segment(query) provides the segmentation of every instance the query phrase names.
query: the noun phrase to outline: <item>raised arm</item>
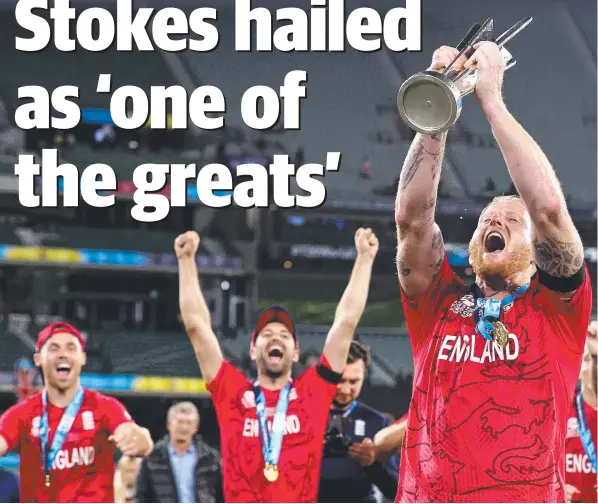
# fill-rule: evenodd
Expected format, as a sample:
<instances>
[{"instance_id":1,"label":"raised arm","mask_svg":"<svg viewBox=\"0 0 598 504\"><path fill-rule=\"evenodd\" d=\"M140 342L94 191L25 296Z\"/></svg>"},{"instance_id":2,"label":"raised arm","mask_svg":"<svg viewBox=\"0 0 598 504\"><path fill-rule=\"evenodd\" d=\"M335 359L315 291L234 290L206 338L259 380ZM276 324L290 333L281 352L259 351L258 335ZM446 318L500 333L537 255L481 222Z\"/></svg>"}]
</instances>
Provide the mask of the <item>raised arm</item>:
<instances>
[{"instance_id":1,"label":"raised arm","mask_svg":"<svg viewBox=\"0 0 598 504\"><path fill-rule=\"evenodd\" d=\"M349 282L337 307L333 324L327 336L323 352L333 371L341 373L345 366L350 346L357 326L366 306L373 264L379 247L378 240L373 232L369 229L359 228L355 235L355 243L357 251L357 257L354 264Z\"/></svg>"},{"instance_id":2,"label":"raised arm","mask_svg":"<svg viewBox=\"0 0 598 504\"><path fill-rule=\"evenodd\" d=\"M476 95L488 120L506 163L510 176L530 215L534 230L534 256L537 267L544 272L554 277L567 278L576 274L583 266L584 252L581 240L567 209L565 198L555 172L541 148L509 112L502 98L502 84L505 64L495 43L485 42L478 45L474 56L479 72L476 87Z\"/></svg>"},{"instance_id":3,"label":"raised arm","mask_svg":"<svg viewBox=\"0 0 598 504\"><path fill-rule=\"evenodd\" d=\"M179 302L181 314L186 330L194 350L203 378L208 382L212 381L216 376L223 362L223 355L217 338L212 329L210 313L200 288L195 258L200 239L196 232L191 231L177 237L175 241L175 249L178 261L179 285Z\"/></svg>"},{"instance_id":4,"label":"raised arm","mask_svg":"<svg viewBox=\"0 0 598 504\"><path fill-rule=\"evenodd\" d=\"M408 297L415 297L426 290L439 270L444 257L444 246L441 232L434 220L437 194L447 135L445 133L437 136L426 136L417 134L411 146L401 171L395 207L395 219L397 227L398 246L397 255L397 266L400 283L403 290ZM441 71L459 54L456 49L444 46L434 53L432 63L429 70ZM465 62L464 58L456 64L456 68Z\"/></svg>"}]
</instances>

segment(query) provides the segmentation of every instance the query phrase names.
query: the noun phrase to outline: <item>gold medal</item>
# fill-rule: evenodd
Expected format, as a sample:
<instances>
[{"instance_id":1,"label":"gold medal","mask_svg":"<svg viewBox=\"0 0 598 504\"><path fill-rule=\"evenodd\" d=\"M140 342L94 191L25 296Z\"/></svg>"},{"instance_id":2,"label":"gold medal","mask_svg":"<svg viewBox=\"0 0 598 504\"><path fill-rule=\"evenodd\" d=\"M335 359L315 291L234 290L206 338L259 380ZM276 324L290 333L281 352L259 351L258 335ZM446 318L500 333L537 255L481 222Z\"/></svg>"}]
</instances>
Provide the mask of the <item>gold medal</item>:
<instances>
[{"instance_id":1,"label":"gold medal","mask_svg":"<svg viewBox=\"0 0 598 504\"><path fill-rule=\"evenodd\" d=\"M50 486L50 475L46 475L45 478L45 484L46 488L49 488Z\"/></svg>"},{"instance_id":2,"label":"gold medal","mask_svg":"<svg viewBox=\"0 0 598 504\"><path fill-rule=\"evenodd\" d=\"M279 475L277 467L269 464L266 464L265 468L264 469L264 475L267 480L267 481L271 483L276 481L277 480Z\"/></svg>"},{"instance_id":3,"label":"gold medal","mask_svg":"<svg viewBox=\"0 0 598 504\"><path fill-rule=\"evenodd\" d=\"M503 323L499 321L494 323L493 335L494 339L498 344L502 348L506 347L508 343L508 338L509 334L508 331Z\"/></svg>"}]
</instances>

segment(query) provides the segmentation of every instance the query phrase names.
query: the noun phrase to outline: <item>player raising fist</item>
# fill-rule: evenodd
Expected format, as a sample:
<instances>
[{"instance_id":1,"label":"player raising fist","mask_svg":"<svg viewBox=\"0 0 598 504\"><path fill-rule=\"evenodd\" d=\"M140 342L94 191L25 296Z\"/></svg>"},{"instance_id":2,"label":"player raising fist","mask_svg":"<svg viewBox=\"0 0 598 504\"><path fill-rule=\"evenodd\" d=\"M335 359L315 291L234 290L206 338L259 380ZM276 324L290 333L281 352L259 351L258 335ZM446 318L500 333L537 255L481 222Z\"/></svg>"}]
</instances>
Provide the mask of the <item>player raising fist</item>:
<instances>
[{"instance_id":1,"label":"player raising fist","mask_svg":"<svg viewBox=\"0 0 598 504\"><path fill-rule=\"evenodd\" d=\"M299 360L299 344L294 322L289 312L281 306L272 306L264 310L258 318L249 345L249 356L257 363L258 379L254 382L248 381L244 374L224 359L217 339L211 327L210 314L200 289L195 259L200 237L194 232L188 232L175 239L175 250L179 261L180 303L182 317L204 378L212 395L220 428L225 498L227 502L316 502L325 431L329 409L344 367L353 335L366 305L373 262L378 250L378 240L370 229L359 229L354 236L357 255L349 283L337 308L333 324L326 339L321 362L294 379L291 375L292 365Z\"/></svg>"}]
</instances>

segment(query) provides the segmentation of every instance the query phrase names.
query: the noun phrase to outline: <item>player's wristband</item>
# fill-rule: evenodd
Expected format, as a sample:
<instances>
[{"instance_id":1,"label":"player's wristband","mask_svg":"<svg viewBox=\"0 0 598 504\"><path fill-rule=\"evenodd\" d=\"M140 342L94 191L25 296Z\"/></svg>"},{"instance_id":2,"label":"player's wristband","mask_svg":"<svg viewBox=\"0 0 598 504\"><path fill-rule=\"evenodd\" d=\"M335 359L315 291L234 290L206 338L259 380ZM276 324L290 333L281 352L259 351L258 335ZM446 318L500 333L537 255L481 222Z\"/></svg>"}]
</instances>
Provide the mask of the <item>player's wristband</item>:
<instances>
[{"instance_id":1,"label":"player's wristband","mask_svg":"<svg viewBox=\"0 0 598 504\"><path fill-rule=\"evenodd\" d=\"M569 277L557 277L545 272L538 268L538 278L540 283L549 289L556 292L562 292L564 293L574 291L582 285L585 278L586 271L584 266L573 275Z\"/></svg>"}]
</instances>

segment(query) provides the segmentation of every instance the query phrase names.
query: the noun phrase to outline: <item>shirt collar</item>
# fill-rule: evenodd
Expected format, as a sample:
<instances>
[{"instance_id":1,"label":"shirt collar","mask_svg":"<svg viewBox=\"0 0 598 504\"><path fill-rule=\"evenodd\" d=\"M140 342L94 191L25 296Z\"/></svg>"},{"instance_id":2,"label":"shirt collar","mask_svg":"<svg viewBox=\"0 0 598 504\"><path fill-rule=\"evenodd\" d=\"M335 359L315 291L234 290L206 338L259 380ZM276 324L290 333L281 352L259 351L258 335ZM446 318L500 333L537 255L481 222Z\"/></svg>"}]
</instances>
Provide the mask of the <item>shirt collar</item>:
<instances>
[{"instance_id":1,"label":"shirt collar","mask_svg":"<svg viewBox=\"0 0 598 504\"><path fill-rule=\"evenodd\" d=\"M193 439L189 447L182 455L177 452L174 448L171 441L168 442L168 450L170 455L173 456L177 456L190 455L188 454L195 455L197 451L198 450Z\"/></svg>"}]
</instances>

